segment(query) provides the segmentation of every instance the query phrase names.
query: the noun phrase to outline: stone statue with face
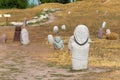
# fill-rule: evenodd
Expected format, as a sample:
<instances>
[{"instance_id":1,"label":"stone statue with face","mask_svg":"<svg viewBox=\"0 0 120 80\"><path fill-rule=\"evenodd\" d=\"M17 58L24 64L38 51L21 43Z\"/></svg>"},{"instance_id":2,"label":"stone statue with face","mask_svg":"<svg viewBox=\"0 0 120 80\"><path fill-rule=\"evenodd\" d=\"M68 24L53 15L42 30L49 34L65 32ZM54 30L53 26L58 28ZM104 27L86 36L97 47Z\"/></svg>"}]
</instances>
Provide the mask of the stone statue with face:
<instances>
[{"instance_id":1,"label":"stone statue with face","mask_svg":"<svg viewBox=\"0 0 120 80\"><path fill-rule=\"evenodd\" d=\"M72 55L72 69L75 70L87 69L88 65L87 67L88 63L88 61L89 47L90 46L89 42L90 40L89 31L87 27L88 26L83 25L79 25L75 28L73 37L70 38L72 39L71 42L73 42L69 45L72 47L70 47Z\"/></svg>"}]
</instances>

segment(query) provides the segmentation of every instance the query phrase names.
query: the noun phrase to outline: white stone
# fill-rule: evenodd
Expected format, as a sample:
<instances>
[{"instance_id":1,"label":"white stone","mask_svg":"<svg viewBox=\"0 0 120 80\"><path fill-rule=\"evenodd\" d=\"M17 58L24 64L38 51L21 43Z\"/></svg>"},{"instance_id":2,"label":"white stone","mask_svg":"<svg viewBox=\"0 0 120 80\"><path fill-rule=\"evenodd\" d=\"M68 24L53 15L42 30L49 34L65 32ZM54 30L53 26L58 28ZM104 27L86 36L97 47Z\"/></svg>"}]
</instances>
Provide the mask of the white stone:
<instances>
[{"instance_id":1,"label":"white stone","mask_svg":"<svg viewBox=\"0 0 120 80\"><path fill-rule=\"evenodd\" d=\"M72 40L71 45L72 59L72 69L75 70L87 69L88 67L88 62L89 48L90 44L89 43L89 38L90 40L89 35L89 31L87 27L88 26L83 25L79 25L75 28L74 32L74 36L72 38L74 38L74 42L73 39Z\"/></svg>"},{"instance_id":2,"label":"white stone","mask_svg":"<svg viewBox=\"0 0 120 80\"><path fill-rule=\"evenodd\" d=\"M58 33L59 29L58 26L54 26L53 28L53 32L56 33Z\"/></svg>"},{"instance_id":3,"label":"white stone","mask_svg":"<svg viewBox=\"0 0 120 80\"><path fill-rule=\"evenodd\" d=\"M111 33L110 29L106 29L106 35L111 34Z\"/></svg>"},{"instance_id":4,"label":"white stone","mask_svg":"<svg viewBox=\"0 0 120 80\"><path fill-rule=\"evenodd\" d=\"M78 25L75 30L74 32L74 36L76 40L79 44L83 44L88 38L89 40L89 33L88 28L84 25Z\"/></svg>"},{"instance_id":5,"label":"white stone","mask_svg":"<svg viewBox=\"0 0 120 80\"><path fill-rule=\"evenodd\" d=\"M68 14L71 14L71 11L68 11Z\"/></svg>"},{"instance_id":6,"label":"white stone","mask_svg":"<svg viewBox=\"0 0 120 80\"><path fill-rule=\"evenodd\" d=\"M46 19L48 17L45 15L40 15L41 20L42 19Z\"/></svg>"},{"instance_id":7,"label":"white stone","mask_svg":"<svg viewBox=\"0 0 120 80\"><path fill-rule=\"evenodd\" d=\"M47 14L45 14L46 18L48 18L50 16Z\"/></svg>"},{"instance_id":8,"label":"white stone","mask_svg":"<svg viewBox=\"0 0 120 80\"><path fill-rule=\"evenodd\" d=\"M2 14L0 14L0 17L2 17Z\"/></svg>"},{"instance_id":9,"label":"white stone","mask_svg":"<svg viewBox=\"0 0 120 80\"><path fill-rule=\"evenodd\" d=\"M66 25L62 25L61 28L62 30L66 30Z\"/></svg>"},{"instance_id":10,"label":"white stone","mask_svg":"<svg viewBox=\"0 0 120 80\"><path fill-rule=\"evenodd\" d=\"M50 33L48 36L48 41L51 45L52 44L54 43L54 39L52 35Z\"/></svg>"},{"instance_id":11,"label":"white stone","mask_svg":"<svg viewBox=\"0 0 120 80\"><path fill-rule=\"evenodd\" d=\"M11 17L11 15L9 14L4 14L4 17Z\"/></svg>"},{"instance_id":12,"label":"white stone","mask_svg":"<svg viewBox=\"0 0 120 80\"><path fill-rule=\"evenodd\" d=\"M23 24L23 22L13 22L9 23L15 26L19 25L18 26L24 25Z\"/></svg>"},{"instance_id":13,"label":"white stone","mask_svg":"<svg viewBox=\"0 0 120 80\"><path fill-rule=\"evenodd\" d=\"M30 43L29 37L29 33L28 32L24 27L21 31L21 35L20 40L23 45L26 45Z\"/></svg>"},{"instance_id":14,"label":"white stone","mask_svg":"<svg viewBox=\"0 0 120 80\"><path fill-rule=\"evenodd\" d=\"M102 28L105 28L106 27L106 23L105 20L102 24Z\"/></svg>"},{"instance_id":15,"label":"white stone","mask_svg":"<svg viewBox=\"0 0 120 80\"><path fill-rule=\"evenodd\" d=\"M38 16L34 16L36 17L33 17L33 19L38 19Z\"/></svg>"},{"instance_id":16,"label":"white stone","mask_svg":"<svg viewBox=\"0 0 120 80\"><path fill-rule=\"evenodd\" d=\"M44 8L43 11L47 12L49 9L48 8Z\"/></svg>"},{"instance_id":17,"label":"white stone","mask_svg":"<svg viewBox=\"0 0 120 80\"><path fill-rule=\"evenodd\" d=\"M54 45L55 49L58 49L63 50L64 48L64 44L62 39L58 36L56 37L55 37L53 45Z\"/></svg>"},{"instance_id":18,"label":"white stone","mask_svg":"<svg viewBox=\"0 0 120 80\"><path fill-rule=\"evenodd\" d=\"M37 21L38 20L35 19L27 21L27 24L32 23L36 23Z\"/></svg>"}]
</instances>

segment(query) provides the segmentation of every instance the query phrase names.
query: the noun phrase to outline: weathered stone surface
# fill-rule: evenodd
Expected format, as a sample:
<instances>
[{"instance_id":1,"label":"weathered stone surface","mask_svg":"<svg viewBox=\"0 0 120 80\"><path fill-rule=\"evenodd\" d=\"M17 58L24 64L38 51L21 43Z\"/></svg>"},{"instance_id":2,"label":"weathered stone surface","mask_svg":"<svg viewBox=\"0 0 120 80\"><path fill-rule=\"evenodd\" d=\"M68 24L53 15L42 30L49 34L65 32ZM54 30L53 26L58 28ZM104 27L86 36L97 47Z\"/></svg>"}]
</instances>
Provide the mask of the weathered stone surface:
<instances>
[{"instance_id":1,"label":"weathered stone surface","mask_svg":"<svg viewBox=\"0 0 120 80\"><path fill-rule=\"evenodd\" d=\"M21 30L21 39L20 39L22 44L25 45L29 44L30 42L29 38L29 34L27 30L24 28Z\"/></svg>"},{"instance_id":2,"label":"weathered stone surface","mask_svg":"<svg viewBox=\"0 0 120 80\"><path fill-rule=\"evenodd\" d=\"M20 36L21 30L21 26L16 26L15 28L14 37L14 41L20 41Z\"/></svg>"},{"instance_id":3,"label":"weathered stone surface","mask_svg":"<svg viewBox=\"0 0 120 80\"><path fill-rule=\"evenodd\" d=\"M89 48L89 44L90 46L89 41L89 31L87 27L88 26L83 25L79 25L75 28L74 32L74 36L69 39L71 39L71 43L70 46L72 47L70 47L72 55L72 69L75 70L87 69L88 67L88 62Z\"/></svg>"},{"instance_id":4,"label":"weathered stone surface","mask_svg":"<svg viewBox=\"0 0 120 80\"><path fill-rule=\"evenodd\" d=\"M54 43L53 44L55 49L58 49L63 50L64 48L64 44L62 39L58 36L56 38L55 36Z\"/></svg>"}]
</instances>

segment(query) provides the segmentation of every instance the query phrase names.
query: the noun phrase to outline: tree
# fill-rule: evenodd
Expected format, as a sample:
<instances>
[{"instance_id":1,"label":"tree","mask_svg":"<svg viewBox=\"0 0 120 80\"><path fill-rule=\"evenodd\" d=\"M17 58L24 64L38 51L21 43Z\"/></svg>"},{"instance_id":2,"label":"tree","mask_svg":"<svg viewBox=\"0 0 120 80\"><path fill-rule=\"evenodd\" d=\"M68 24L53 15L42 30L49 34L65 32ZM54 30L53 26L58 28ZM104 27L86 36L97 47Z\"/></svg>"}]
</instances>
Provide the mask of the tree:
<instances>
[{"instance_id":1,"label":"tree","mask_svg":"<svg viewBox=\"0 0 120 80\"><path fill-rule=\"evenodd\" d=\"M28 1L26 0L0 0L0 8L3 9L13 8L17 8L22 9L27 7L28 5Z\"/></svg>"},{"instance_id":2,"label":"tree","mask_svg":"<svg viewBox=\"0 0 120 80\"><path fill-rule=\"evenodd\" d=\"M57 2L57 0L40 0L42 4L43 3L48 3L53 2Z\"/></svg>"},{"instance_id":3,"label":"tree","mask_svg":"<svg viewBox=\"0 0 120 80\"><path fill-rule=\"evenodd\" d=\"M63 4L71 2L68 0L56 0L60 3L64 3Z\"/></svg>"},{"instance_id":4,"label":"tree","mask_svg":"<svg viewBox=\"0 0 120 80\"><path fill-rule=\"evenodd\" d=\"M56 2L66 4L64 3L69 3L69 0L39 0L42 2L40 3L45 3Z\"/></svg>"}]
</instances>

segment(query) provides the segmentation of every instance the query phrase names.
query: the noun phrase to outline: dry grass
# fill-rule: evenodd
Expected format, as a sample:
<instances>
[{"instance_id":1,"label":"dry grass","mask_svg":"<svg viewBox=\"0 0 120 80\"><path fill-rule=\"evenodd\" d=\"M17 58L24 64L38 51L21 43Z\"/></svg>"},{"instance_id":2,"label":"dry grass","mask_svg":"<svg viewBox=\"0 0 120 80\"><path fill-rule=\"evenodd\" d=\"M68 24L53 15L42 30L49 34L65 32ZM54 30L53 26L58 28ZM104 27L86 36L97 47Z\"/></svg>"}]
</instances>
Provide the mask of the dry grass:
<instances>
[{"instance_id":1,"label":"dry grass","mask_svg":"<svg viewBox=\"0 0 120 80\"><path fill-rule=\"evenodd\" d=\"M67 26L67 31L65 35L63 32L58 33L63 37L66 37L67 40L66 41L68 41L69 37L73 34L74 28L79 24L83 24L87 25L90 31L91 37L91 38L93 41L91 44L90 50L89 65L89 66L93 66L97 67L101 66L114 67L120 67L120 62L119 64L120 58L119 60L119 55L120 49L119 51L120 45L119 47L120 43L118 40L112 40L98 39L96 37L98 29L101 27L103 21L106 21L107 23L107 28L113 29L111 30L115 32L116 32L119 34L120 34L119 27L120 13L119 15L120 10L119 9L120 5L117 4L120 4L120 1L114 0L110 0L110 1L105 3L105 1L100 1L102 2L96 1L97 2L87 1L89 2L84 1L80 2L70 3L66 5L60 7L63 10L55 13L55 17L56 15L58 19L52 24L49 25L52 26L55 24L56 24L59 26L63 25L61 24L66 24ZM62 66L65 65L71 65L71 60L68 58L71 58L71 56L67 50L67 42L66 42L65 42L66 46L65 51L57 52L56 53L52 55L51 61L56 63L57 65L59 64L60 66L62 61L63 61ZM106 15L105 16L105 11L108 11L108 14ZM71 14L68 15L68 11L71 11ZM99 12L97 15L96 10L99 10ZM61 58L62 55L62 60ZM66 59L67 58L69 59Z\"/></svg>"}]
</instances>

